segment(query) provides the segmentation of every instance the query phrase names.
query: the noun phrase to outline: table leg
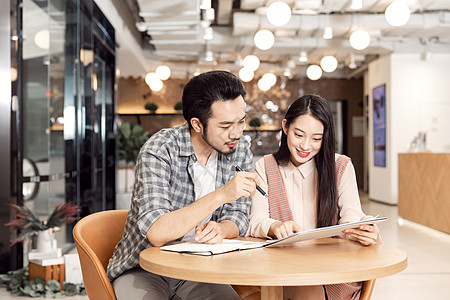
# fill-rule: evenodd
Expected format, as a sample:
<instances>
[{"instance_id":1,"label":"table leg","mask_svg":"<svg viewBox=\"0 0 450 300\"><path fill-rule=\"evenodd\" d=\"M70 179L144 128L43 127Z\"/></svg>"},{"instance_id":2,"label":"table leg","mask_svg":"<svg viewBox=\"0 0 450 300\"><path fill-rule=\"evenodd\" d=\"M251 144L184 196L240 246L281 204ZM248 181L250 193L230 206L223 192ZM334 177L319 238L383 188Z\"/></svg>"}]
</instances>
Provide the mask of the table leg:
<instances>
[{"instance_id":1,"label":"table leg","mask_svg":"<svg viewBox=\"0 0 450 300\"><path fill-rule=\"evenodd\" d=\"M262 286L261 289L261 300L282 300L283 298L283 287L281 286Z\"/></svg>"}]
</instances>

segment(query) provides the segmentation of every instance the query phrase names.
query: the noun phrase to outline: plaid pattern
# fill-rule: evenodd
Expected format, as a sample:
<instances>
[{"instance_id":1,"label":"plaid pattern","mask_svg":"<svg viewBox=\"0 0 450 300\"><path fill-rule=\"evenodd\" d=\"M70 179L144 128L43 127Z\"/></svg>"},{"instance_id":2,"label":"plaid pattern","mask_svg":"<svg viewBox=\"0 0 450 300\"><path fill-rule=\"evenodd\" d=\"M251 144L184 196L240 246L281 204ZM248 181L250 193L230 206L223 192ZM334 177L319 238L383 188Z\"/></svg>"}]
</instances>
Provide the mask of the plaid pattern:
<instances>
[{"instance_id":1,"label":"plaid pattern","mask_svg":"<svg viewBox=\"0 0 450 300\"><path fill-rule=\"evenodd\" d=\"M269 212L270 218L278 220L283 221L283 222L293 220L292 212L289 207L289 204L287 199L286 190L283 183L278 165L273 155L269 154L264 156L265 169L268 185Z\"/></svg>"},{"instance_id":2,"label":"plaid pattern","mask_svg":"<svg viewBox=\"0 0 450 300\"><path fill-rule=\"evenodd\" d=\"M347 165L350 160L350 158L344 155L339 155L339 156L336 161L336 189L338 196L339 194L339 188L342 177ZM333 221L333 225L339 224L338 223L340 210L338 205Z\"/></svg>"},{"instance_id":3,"label":"plaid pattern","mask_svg":"<svg viewBox=\"0 0 450 300\"><path fill-rule=\"evenodd\" d=\"M156 220L164 214L184 207L195 202L193 178L194 173L193 165L197 160L190 138L188 123L168 129L163 129L152 136L141 149L135 169L135 180L131 204L121 241L117 244L107 270L108 278L112 281L125 271L139 265L139 255L142 250L153 246L148 240L146 236L147 231ZM253 168L253 156L250 150L249 142L242 138L233 154L226 155L218 154L215 185L216 190L226 184L235 174L235 164L240 166L245 170L250 172ZM244 235L248 226L248 217L247 212L251 201L251 197L245 199L241 198L232 203L226 204L214 211L211 220L218 222L225 220L231 220L237 225L240 231L240 235Z\"/></svg>"},{"instance_id":4,"label":"plaid pattern","mask_svg":"<svg viewBox=\"0 0 450 300\"><path fill-rule=\"evenodd\" d=\"M278 165L273 155L269 153L269 155L264 156L264 161L268 185L269 207L270 218L285 222L293 219L287 198L286 192ZM362 282L355 282L353 283L347 283L327 285L324 286L325 288L328 300L356 300L360 298L360 291L362 286ZM343 155L339 155L336 161L336 185L338 190L345 169L350 159L349 157ZM339 206L333 219L333 225L338 224L339 218Z\"/></svg>"}]
</instances>

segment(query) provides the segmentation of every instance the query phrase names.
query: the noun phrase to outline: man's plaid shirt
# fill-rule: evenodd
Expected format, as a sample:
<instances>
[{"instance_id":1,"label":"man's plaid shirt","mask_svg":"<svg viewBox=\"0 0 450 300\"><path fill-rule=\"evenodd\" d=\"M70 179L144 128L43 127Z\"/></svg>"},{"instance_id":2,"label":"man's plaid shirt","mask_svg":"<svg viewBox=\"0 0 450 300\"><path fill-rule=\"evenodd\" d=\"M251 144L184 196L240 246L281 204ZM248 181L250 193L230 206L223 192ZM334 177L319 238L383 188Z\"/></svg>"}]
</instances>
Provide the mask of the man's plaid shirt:
<instances>
[{"instance_id":1,"label":"man's plaid shirt","mask_svg":"<svg viewBox=\"0 0 450 300\"><path fill-rule=\"evenodd\" d=\"M139 255L142 250L152 246L146 236L147 231L156 220L164 214L185 207L195 201L193 178L194 173L193 165L197 160L190 138L188 123L168 129L163 129L152 136L142 147L138 157L135 172L135 180L131 204L121 241L117 244L107 269L108 278L112 281L124 272L139 265ZM241 138L236 149L232 154L226 155L218 154L217 163L217 170L215 184L216 190L225 184L236 174L235 167L237 165L250 172L253 168L253 157L247 140ZM226 204L216 210L212 215L211 220L218 222L225 220L231 220L239 227L240 235L244 235L248 225L248 208L251 202L251 197L245 199L241 198L232 203Z\"/></svg>"}]
</instances>

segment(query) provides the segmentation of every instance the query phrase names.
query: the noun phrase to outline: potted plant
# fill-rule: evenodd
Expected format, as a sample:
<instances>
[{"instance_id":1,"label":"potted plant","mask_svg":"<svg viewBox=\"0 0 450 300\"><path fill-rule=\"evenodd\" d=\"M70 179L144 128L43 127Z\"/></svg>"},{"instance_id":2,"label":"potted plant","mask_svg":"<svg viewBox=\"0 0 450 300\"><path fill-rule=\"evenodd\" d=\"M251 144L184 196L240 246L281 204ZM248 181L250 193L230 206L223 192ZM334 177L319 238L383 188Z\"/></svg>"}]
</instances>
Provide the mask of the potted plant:
<instances>
[{"instance_id":1,"label":"potted plant","mask_svg":"<svg viewBox=\"0 0 450 300\"><path fill-rule=\"evenodd\" d=\"M118 146L118 159L124 162L125 166L121 168L118 168L118 192L116 196L116 209L129 209L129 202L131 198L131 194L129 190L128 182L134 182L133 175L134 177L133 169L140 150L143 145L149 137L149 132L144 130L138 123L130 123L124 122L118 129L116 138Z\"/></svg>"},{"instance_id":2,"label":"potted plant","mask_svg":"<svg viewBox=\"0 0 450 300\"><path fill-rule=\"evenodd\" d=\"M54 241L53 234L61 225L71 223L76 220L75 216L80 209L75 205L70 202L67 202L62 205L57 206L47 220L41 221L35 213L25 206L20 206L11 204L12 209L16 212L16 219L5 224L5 226L10 226L14 229L20 231L16 239L12 241L11 246L18 242L21 242L37 233L37 252L48 252L55 248L53 242Z\"/></svg>"},{"instance_id":3,"label":"potted plant","mask_svg":"<svg viewBox=\"0 0 450 300\"><path fill-rule=\"evenodd\" d=\"M158 105L152 102L147 102L144 107L145 107L145 109L149 111L151 113L155 113L158 108Z\"/></svg>"},{"instance_id":4,"label":"potted plant","mask_svg":"<svg viewBox=\"0 0 450 300\"><path fill-rule=\"evenodd\" d=\"M179 112L182 112L183 106L182 107L182 102L181 101L177 102L174 106L174 109Z\"/></svg>"},{"instance_id":5,"label":"potted plant","mask_svg":"<svg viewBox=\"0 0 450 300\"><path fill-rule=\"evenodd\" d=\"M256 118L252 118L249 122L249 124L252 128L256 129L259 128L262 124L260 119L258 117L254 117Z\"/></svg>"}]
</instances>

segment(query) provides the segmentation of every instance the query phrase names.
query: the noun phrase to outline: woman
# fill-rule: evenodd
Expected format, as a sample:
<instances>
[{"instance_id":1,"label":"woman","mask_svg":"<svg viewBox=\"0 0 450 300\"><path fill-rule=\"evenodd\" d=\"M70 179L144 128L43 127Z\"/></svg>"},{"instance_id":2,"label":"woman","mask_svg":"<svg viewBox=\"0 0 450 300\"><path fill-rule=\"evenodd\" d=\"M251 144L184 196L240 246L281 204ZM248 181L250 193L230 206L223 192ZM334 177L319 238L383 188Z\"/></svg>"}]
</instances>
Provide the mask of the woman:
<instances>
[{"instance_id":1,"label":"woman","mask_svg":"<svg viewBox=\"0 0 450 300\"><path fill-rule=\"evenodd\" d=\"M256 162L256 170L262 188L268 191L268 199L257 193L253 198L248 235L256 237L273 238L282 238L299 231L368 219L361 210L354 168L349 158L335 153L335 137L332 113L326 100L316 95L304 95L290 106L282 123L282 134L280 147L276 153L267 155ZM284 287L284 299L360 299L361 282L336 285L301 287ZM379 231L376 225L363 225L358 229L348 229L343 231L342 237L357 241L364 245L375 243L379 238Z\"/></svg>"}]
</instances>

